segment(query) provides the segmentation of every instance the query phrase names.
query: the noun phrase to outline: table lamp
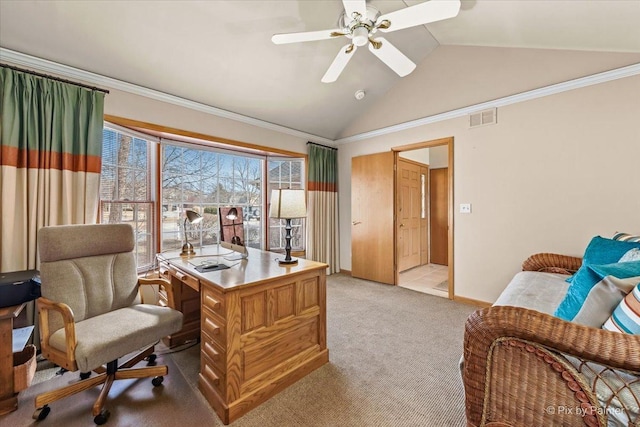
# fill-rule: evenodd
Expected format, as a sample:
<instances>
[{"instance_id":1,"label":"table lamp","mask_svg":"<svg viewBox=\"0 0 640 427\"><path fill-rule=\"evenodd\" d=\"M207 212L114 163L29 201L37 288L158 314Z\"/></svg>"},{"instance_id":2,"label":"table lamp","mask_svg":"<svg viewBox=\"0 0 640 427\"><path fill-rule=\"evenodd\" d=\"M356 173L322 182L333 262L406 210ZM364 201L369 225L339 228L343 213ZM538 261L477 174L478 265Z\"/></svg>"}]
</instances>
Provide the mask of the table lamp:
<instances>
[{"instance_id":1,"label":"table lamp","mask_svg":"<svg viewBox=\"0 0 640 427\"><path fill-rule=\"evenodd\" d=\"M279 265L288 265L297 263L299 260L291 258L291 219L296 218L301 218L306 217L306 205L305 190L301 189L278 189L272 191L269 217L273 218L286 219L286 224L285 228L286 232L285 238L286 244L285 249L286 255L284 260L279 260Z\"/></svg>"},{"instance_id":2,"label":"table lamp","mask_svg":"<svg viewBox=\"0 0 640 427\"><path fill-rule=\"evenodd\" d=\"M195 255L195 251L192 244L188 242L187 232L186 227L187 221L192 224L196 224L202 221L203 217L195 211L191 210L186 210L185 212L186 216L184 222L183 228L184 230L185 242L182 247L182 252L181 250L180 256L188 256Z\"/></svg>"},{"instance_id":3,"label":"table lamp","mask_svg":"<svg viewBox=\"0 0 640 427\"><path fill-rule=\"evenodd\" d=\"M233 236L231 242L233 244L239 245L244 244L239 240L241 239L237 236L235 226L236 226L235 221L238 217L238 213L237 208L233 207L234 208L231 208L226 216L226 218L232 221Z\"/></svg>"}]
</instances>

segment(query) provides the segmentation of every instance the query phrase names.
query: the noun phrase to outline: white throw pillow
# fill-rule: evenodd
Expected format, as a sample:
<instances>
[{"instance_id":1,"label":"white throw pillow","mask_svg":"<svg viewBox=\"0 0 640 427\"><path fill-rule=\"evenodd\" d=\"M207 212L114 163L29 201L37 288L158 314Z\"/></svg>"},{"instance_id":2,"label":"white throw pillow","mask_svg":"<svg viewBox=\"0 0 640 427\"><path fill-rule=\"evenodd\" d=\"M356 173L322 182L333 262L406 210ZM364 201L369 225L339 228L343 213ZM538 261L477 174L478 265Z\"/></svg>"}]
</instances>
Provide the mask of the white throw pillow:
<instances>
[{"instance_id":1,"label":"white throw pillow","mask_svg":"<svg viewBox=\"0 0 640 427\"><path fill-rule=\"evenodd\" d=\"M620 258L619 262L627 262L636 261L640 260L640 249L638 248L633 248L628 251Z\"/></svg>"},{"instance_id":2,"label":"white throw pillow","mask_svg":"<svg viewBox=\"0 0 640 427\"><path fill-rule=\"evenodd\" d=\"M573 320L573 322L597 328L601 328L616 308L625 297L640 281L640 276L633 277L622 279L611 276L606 276L591 289L583 305L578 313Z\"/></svg>"}]
</instances>

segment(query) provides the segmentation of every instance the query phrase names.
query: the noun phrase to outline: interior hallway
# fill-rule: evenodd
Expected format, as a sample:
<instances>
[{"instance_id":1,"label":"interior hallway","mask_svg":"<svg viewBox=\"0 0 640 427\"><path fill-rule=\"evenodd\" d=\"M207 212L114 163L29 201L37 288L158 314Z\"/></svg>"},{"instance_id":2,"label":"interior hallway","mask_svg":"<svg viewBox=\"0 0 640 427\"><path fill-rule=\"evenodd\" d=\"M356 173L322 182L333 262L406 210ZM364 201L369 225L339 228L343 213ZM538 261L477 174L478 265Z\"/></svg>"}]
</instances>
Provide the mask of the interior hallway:
<instances>
[{"instance_id":1,"label":"interior hallway","mask_svg":"<svg viewBox=\"0 0 640 427\"><path fill-rule=\"evenodd\" d=\"M435 264L426 264L400 272L399 277L398 286L433 295L448 298L448 266Z\"/></svg>"}]
</instances>

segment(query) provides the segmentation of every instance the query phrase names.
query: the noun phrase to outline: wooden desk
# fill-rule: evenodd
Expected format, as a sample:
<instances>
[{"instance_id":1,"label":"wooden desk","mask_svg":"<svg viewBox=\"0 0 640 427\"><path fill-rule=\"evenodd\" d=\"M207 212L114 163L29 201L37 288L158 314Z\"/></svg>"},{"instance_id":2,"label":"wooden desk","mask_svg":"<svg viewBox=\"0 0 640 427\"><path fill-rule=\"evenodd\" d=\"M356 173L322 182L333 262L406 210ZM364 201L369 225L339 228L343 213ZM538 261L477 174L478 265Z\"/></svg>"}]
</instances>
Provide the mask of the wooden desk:
<instances>
[{"instance_id":1,"label":"wooden desk","mask_svg":"<svg viewBox=\"0 0 640 427\"><path fill-rule=\"evenodd\" d=\"M228 254L227 250L215 246L197 250L197 256L188 258L179 256L179 252L157 254L161 273L166 277L200 293L200 326L201 364L198 384L200 390L225 424L232 422L307 374L328 362L328 350L326 346L326 264L300 259L297 265L282 267L276 261L284 255L249 248L249 259L240 261L225 261L218 253ZM199 273L195 267L205 260L219 261L232 266L228 269ZM175 306L182 305L181 301L174 301Z\"/></svg>"},{"instance_id":2,"label":"wooden desk","mask_svg":"<svg viewBox=\"0 0 640 427\"><path fill-rule=\"evenodd\" d=\"M13 321L25 307L26 302L15 306L0 308L0 406L0 415L4 415L17 409L18 407L17 393L14 392L14 380L13 357L12 342L13 344Z\"/></svg>"}]
</instances>

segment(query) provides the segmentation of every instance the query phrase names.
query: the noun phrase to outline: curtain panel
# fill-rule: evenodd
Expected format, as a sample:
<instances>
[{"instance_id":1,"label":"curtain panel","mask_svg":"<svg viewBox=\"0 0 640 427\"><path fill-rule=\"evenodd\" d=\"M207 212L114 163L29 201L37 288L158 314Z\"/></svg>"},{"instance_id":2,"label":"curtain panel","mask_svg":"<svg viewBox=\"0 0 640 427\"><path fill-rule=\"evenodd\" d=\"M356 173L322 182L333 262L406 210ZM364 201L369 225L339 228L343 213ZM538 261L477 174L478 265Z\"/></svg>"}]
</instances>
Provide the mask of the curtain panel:
<instances>
[{"instance_id":1,"label":"curtain panel","mask_svg":"<svg viewBox=\"0 0 640 427\"><path fill-rule=\"evenodd\" d=\"M327 270L328 274L339 272L339 244L337 180L338 176L337 150L309 143L308 199L307 234L307 258L316 261L327 263L329 266Z\"/></svg>"},{"instance_id":2,"label":"curtain panel","mask_svg":"<svg viewBox=\"0 0 640 427\"><path fill-rule=\"evenodd\" d=\"M104 93L0 66L0 271L5 272L38 268L37 249L37 232L42 226L93 223L97 220L102 147Z\"/></svg>"}]
</instances>

